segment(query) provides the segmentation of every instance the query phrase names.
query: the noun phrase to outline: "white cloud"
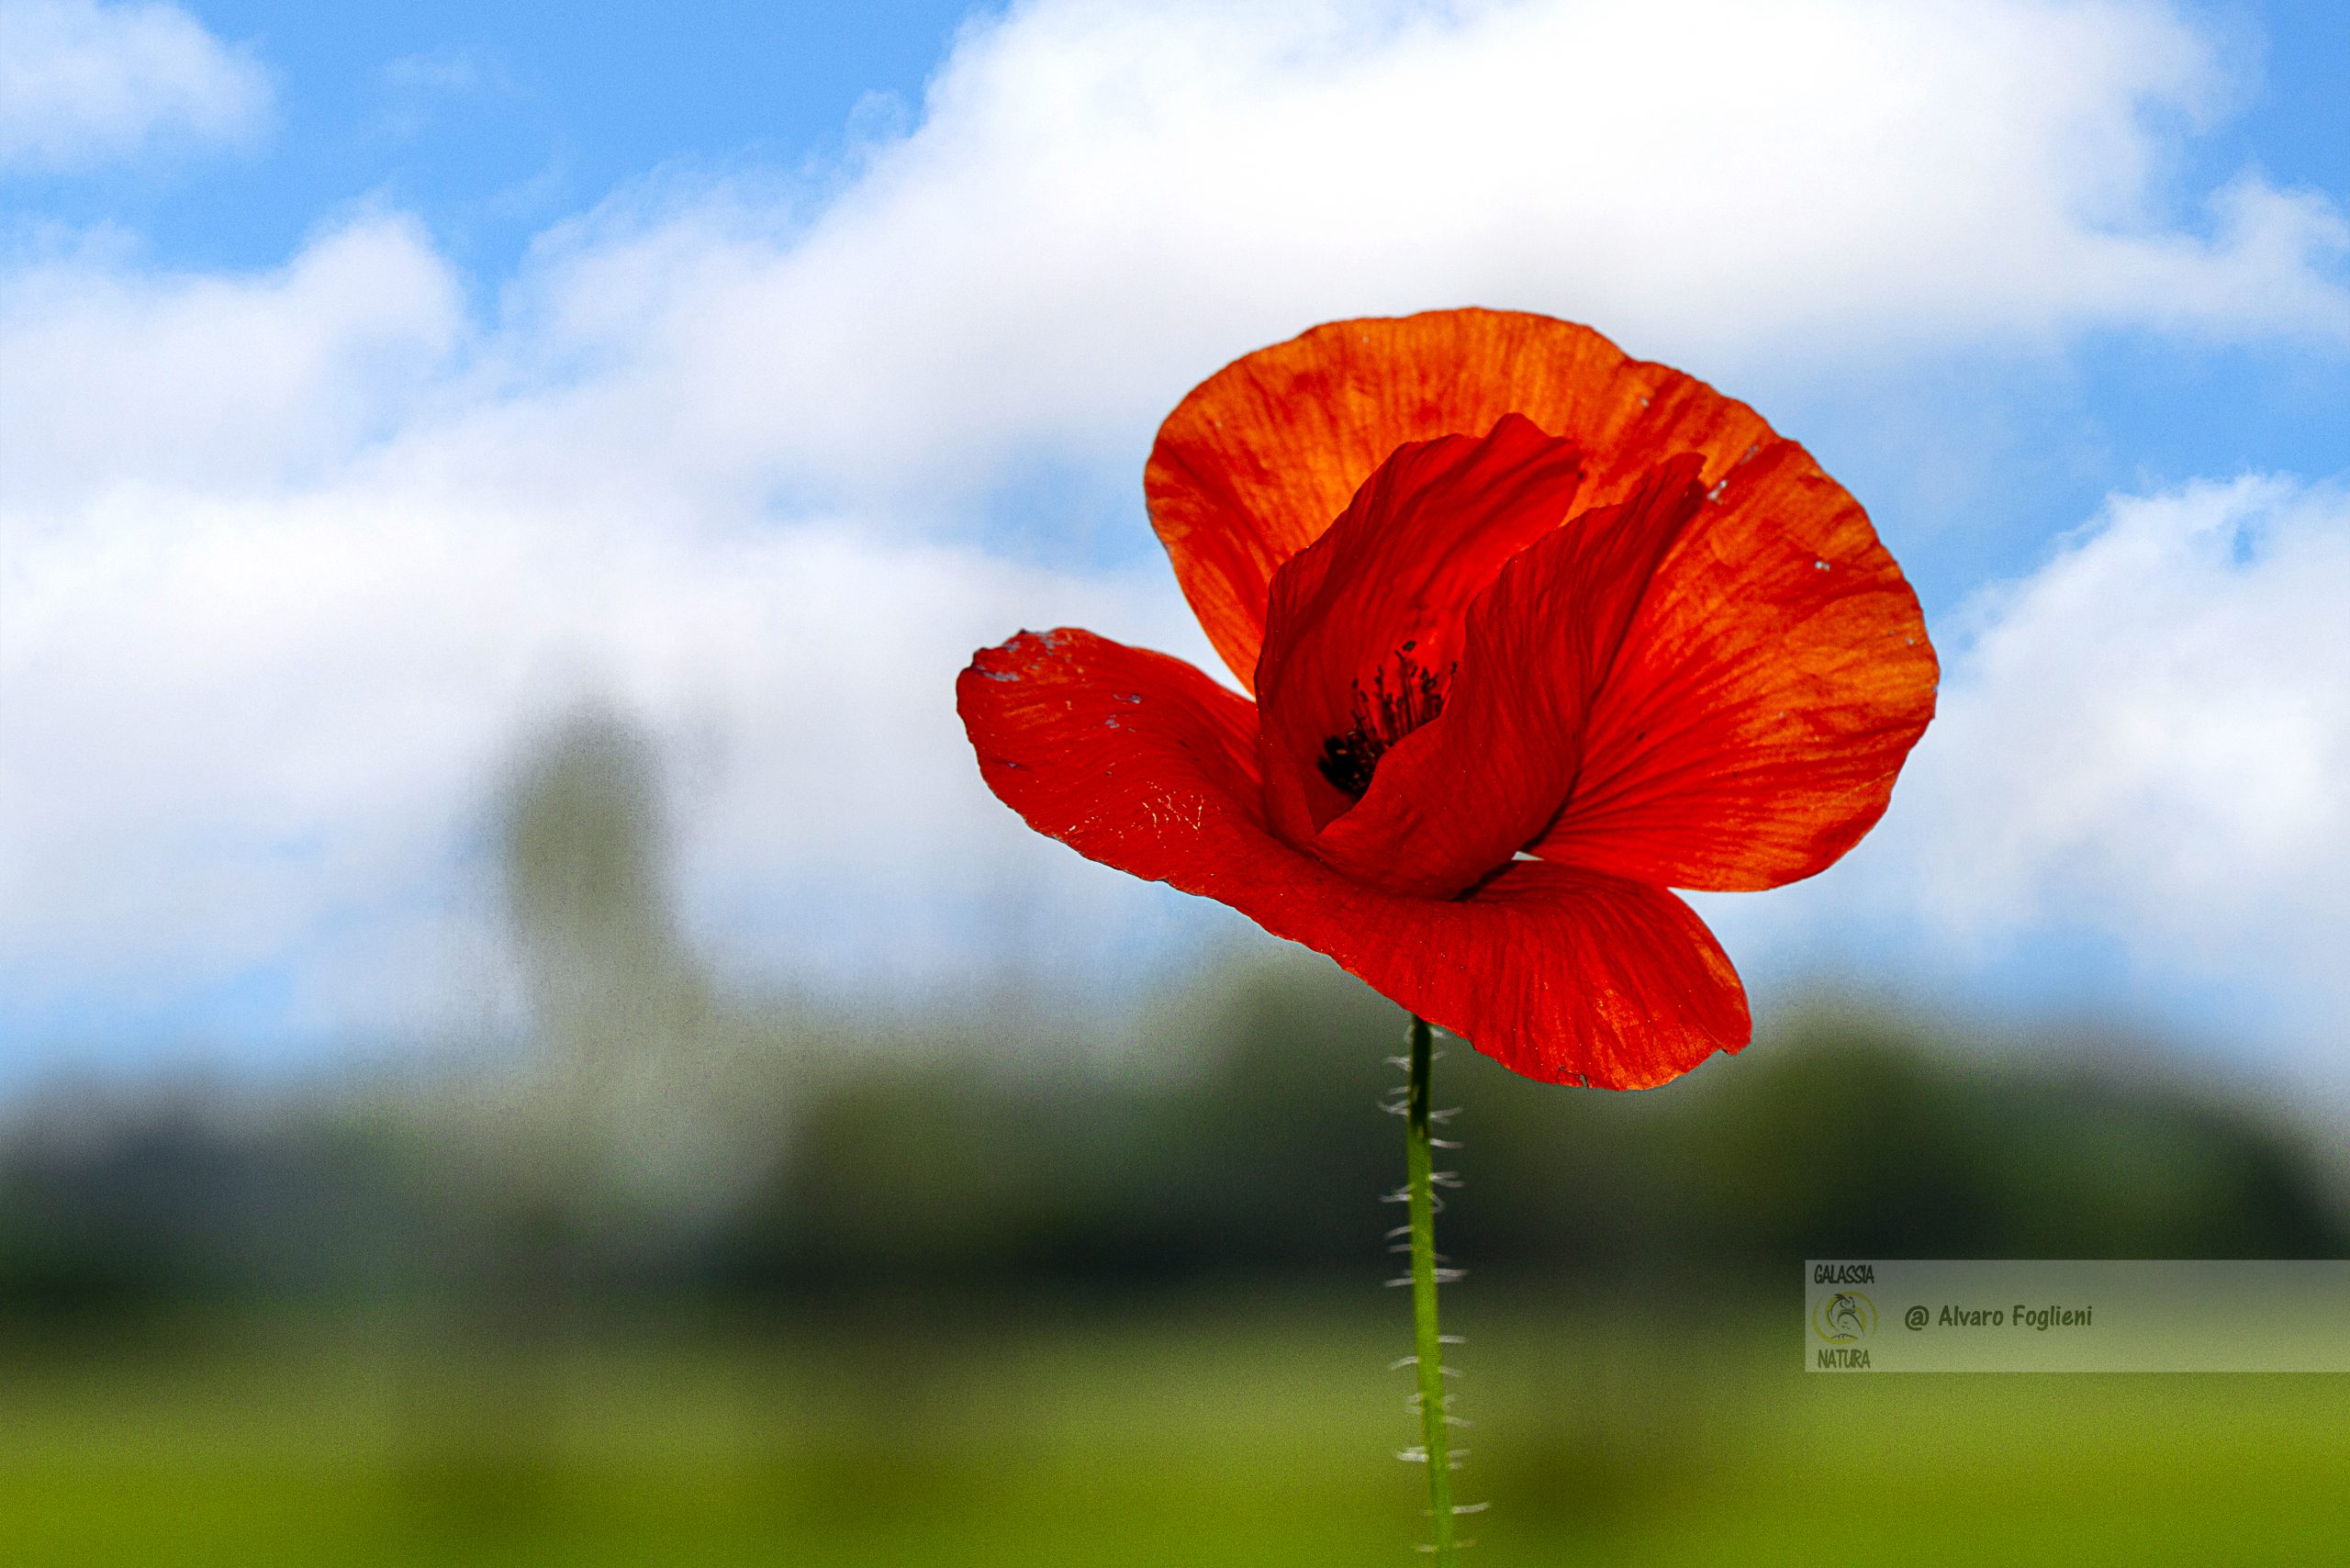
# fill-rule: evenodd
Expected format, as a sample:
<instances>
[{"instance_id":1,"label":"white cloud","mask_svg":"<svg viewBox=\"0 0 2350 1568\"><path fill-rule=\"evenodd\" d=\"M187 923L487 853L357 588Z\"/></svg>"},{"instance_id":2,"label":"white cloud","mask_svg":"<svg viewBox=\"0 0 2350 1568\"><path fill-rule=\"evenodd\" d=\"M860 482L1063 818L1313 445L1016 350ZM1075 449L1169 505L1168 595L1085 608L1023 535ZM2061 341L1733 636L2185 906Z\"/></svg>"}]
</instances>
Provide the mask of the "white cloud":
<instances>
[{"instance_id":1,"label":"white cloud","mask_svg":"<svg viewBox=\"0 0 2350 1568\"><path fill-rule=\"evenodd\" d=\"M0 0L0 169L72 170L178 138L203 142L238 141L254 135L266 115L270 95L266 75L246 53L224 45L182 8L172 5L102 5L94 0Z\"/></svg>"},{"instance_id":2,"label":"white cloud","mask_svg":"<svg viewBox=\"0 0 2350 1568\"><path fill-rule=\"evenodd\" d=\"M709 453L862 488L954 484L1039 444L1128 453L1203 368L1318 319L1476 301L1598 321L1637 351L1733 375L1742 368L1821 367L1942 344L2051 344L2087 326L2143 324L2226 335L2285 331L2350 340L2342 217L2327 201L2244 177L2185 212L2171 211L2161 174L2175 142L2154 121L2198 111L2227 85L2199 36L2158 7L2111 5L1597 0L1577 5L1112 5L1064 0L972 34L932 84L923 122L810 223L789 223L757 200L630 201L550 241L534 290L558 342L629 364L598 397L693 410Z\"/></svg>"},{"instance_id":3,"label":"white cloud","mask_svg":"<svg viewBox=\"0 0 2350 1568\"><path fill-rule=\"evenodd\" d=\"M163 274L70 258L0 274L0 485L13 508L107 490L129 482L176 484L245 494L297 480L350 454L409 413L462 339L464 305L457 280L411 221L375 217L325 233L285 267L262 275Z\"/></svg>"},{"instance_id":4,"label":"white cloud","mask_svg":"<svg viewBox=\"0 0 2350 1568\"><path fill-rule=\"evenodd\" d=\"M1943 933L1981 946L2057 924L2087 925L2120 935L2149 969L2179 968L2202 976L2264 975L2300 995L2311 986L2350 1002L2341 951L2350 915L2350 494L2251 477L2116 501L2034 577L1986 596L1970 612L1979 630L1951 674L1941 714L1903 784L1898 839L1919 901Z\"/></svg>"},{"instance_id":5,"label":"white cloud","mask_svg":"<svg viewBox=\"0 0 2350 1568\"><path fill-rule=\"evenodd\" d=\"M80 992L176 994L274 960L301 967L320 1024L399 1021L487 942L475 855L489 790L531 726L590 696L650 725L677 766L690 908L747 963L946 964L961 942L1001 946L1009 908L1102 947L1169 905L1024 834L980 790L952 713L951 678L973 649L1022 627L1072 622L1181 652L1203 653L1163 570L1058 572L991 554L973 501L1024 462L1060 459L1135 480L1155 420L1224 358L1331 316L1480 300L1600 320L1632 346L1731 380L1740 365L1834 366L1953 343L2039 346L2091 325L2342 335L2350 311L2330 262L2342 223L2327 204L2244 179L2182 219L2154 178L2169 145L2144 111L2193 108L2221 84L2194 34L2162 12L2113 6L1736 4L1119 7L1064 0L968 33L910 136L872 149L845 190L807 210L761 190L653 184L547 237L488 322L467 324L456 279L414 228L392 218L350 221L263 276L173 276L63 261L0 276L0 989L19 1011ZM1978 700L1958 681L1918 778L1953 803L1913 813L2009 843L1937 896L2055 900L2153 875L2078 825L2105 820L2057 795L2021 826L1960 823L1967 788L1933 785L1936 756L2007 754L1943 738L2017 721L1991 674ZM2193 762L2148 799L2182 820L2224 794L2225 766ZM2115 811L2139 811L2169 731L2104 787ZM2304 785L2260 775L2276 822L2312 811ZM2288 841L2237 828L2278 877L2300 875ZM2300 711L2253 706L2229 722L2284 734ZM2298 579L2253 566L2242 610ZM2329 708L2307 717L2312 745L2350 727ZM2164 888L2209 875L2182 849Z\"/></svg>"},{"instance_id":6,"label":"white cloud","mask_svg":"<svg viewBox=\"0 0 2350 1568\"><path fill-rule=\"evenodd\" d=\"M520 89L495 58L472 50L448 49L402 56L388 62L379 73L384 101L380 122L386 131L397 138L414 137L455 105L482 105L516 96Z\"/></svg>"},{"instance_id":7,"label":"white cloud","mask_svg":"<svg viewBox=\"0 0 2350 1568\"><path fill-rule=\"evenodd\" d=\"M386 63L381 73L385 84L395 91L466 96L512 92L513 86L503 72L480 55L466 50L451 49L401 56Z\"/></svg>"}]
</instances>

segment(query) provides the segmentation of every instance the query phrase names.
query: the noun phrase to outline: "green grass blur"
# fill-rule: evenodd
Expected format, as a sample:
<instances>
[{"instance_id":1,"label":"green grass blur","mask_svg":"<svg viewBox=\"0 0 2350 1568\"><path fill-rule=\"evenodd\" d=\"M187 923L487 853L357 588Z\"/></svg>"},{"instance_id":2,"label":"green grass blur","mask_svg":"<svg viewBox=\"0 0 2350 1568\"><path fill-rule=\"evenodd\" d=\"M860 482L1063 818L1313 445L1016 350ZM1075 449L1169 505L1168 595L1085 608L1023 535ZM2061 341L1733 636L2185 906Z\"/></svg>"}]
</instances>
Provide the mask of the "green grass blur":
<instances>
[{"instance_id":1,"label":"green grass blur","mask_svg":"<svg viewBox=\"0 0 2350 1568\"><path fill-rule=\"evenodd\" d=\"M14 1564L1356 1564L1412 1562L1417 1473L1389 1456L1404 1437L1404 1378L1384 1369L1403 1333L1392 1301L1263 1293L1248 1299L1009 1311L975 1306L959 1325L914 1336L857 1316L770 1325L640 1322L523 1351L347 1324L220 1320L107 1343L12 1341L0 1425L0 1560ZM1808 1377L1797 1368L1799 1308L1723 1316L1693 1300L1640 1316L1461 1292L1456 1318L1470 1333L1462 1405L1476 1419L1463 1492L1494 1506L1474 1521L1475 1562L1496 1564L2335 1563L2350 1536L2350 1382L2324 1377Z\"/></svg>"}]
</instances>

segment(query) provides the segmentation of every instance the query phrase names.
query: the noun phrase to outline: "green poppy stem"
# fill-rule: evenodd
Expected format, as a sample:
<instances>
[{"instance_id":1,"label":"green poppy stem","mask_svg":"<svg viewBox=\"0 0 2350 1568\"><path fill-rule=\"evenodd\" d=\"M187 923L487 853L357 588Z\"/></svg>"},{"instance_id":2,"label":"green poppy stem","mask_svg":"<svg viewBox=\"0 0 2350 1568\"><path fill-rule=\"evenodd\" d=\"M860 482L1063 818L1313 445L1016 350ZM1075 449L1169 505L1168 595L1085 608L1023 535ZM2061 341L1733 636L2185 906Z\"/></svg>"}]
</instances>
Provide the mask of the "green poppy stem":
<instances>
[{"instance_id":1,"label":"green poppy stem","mask_svg":"<svg viewBox=\"0 0 2350 1568\"><path fill-rule=\"evenodd\" d=\"M1451 1465L1438 1303L1439 1273L1434 1242L1433 1143L1431 1105L1432 1026L1416 1014L1410 1025L1409 1077L1406 1103L1407 1203L1419 1408L1422 1419L1422 1453L1427 1475L1436 1564L1450 1568L1455 1560Z\"/></svg>"}]
</instances>

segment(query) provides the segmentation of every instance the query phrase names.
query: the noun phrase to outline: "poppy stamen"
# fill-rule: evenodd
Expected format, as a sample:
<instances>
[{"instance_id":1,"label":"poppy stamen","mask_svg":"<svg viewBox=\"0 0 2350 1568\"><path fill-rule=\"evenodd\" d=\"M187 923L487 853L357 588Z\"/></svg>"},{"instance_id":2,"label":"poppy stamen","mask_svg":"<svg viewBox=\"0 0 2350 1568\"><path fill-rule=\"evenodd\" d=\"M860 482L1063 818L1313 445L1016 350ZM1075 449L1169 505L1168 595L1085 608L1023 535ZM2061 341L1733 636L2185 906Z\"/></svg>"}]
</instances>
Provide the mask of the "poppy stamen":
<instances>
[{"instance_id":1,"label":"poppy stamen","mask_svg":"<svg viewBox=\"0 0 2350 1568\"><path fill-rule=\"evenodd\" d=\"M1358 801L1367 792L1380 757L1408 734L1438 717L1443 710L1446 686L1457 665L1439 670L1422 666L1414 656L1416 642L1408 639L1392 657L1398 674L1391 689L1384 663L1373 669L1368 691L1360 678L1352 682L1351 725L1345 733L1326 738L1317 767L1328 783Z\"/></svg>"}]
</instances>

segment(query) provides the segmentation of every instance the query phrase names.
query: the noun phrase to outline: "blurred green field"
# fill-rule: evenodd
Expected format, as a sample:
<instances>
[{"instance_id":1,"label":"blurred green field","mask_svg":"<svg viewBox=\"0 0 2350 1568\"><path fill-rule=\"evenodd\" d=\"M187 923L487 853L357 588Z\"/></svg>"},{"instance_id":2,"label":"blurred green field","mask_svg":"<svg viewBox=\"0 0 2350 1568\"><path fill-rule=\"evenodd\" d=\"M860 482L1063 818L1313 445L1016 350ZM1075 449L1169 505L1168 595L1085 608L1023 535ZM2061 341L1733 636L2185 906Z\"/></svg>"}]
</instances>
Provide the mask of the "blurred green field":
<instances>
[{"instance_id":1,"label":"blurred green field","mask_svg":"<svg viewBox=\"0 0 2350 1568\"><path fill-rule=\"evenodd\" d=\"M1325 960L1288 955L1207 964L1180 987L1095 1018L1030 1006L1017 990L922 1011L728 993L694 954L668 901L650 751L592 724L519 789L502 846L534 1020L528 1042L451 1040L438 1055L290 1084L60 1083L0 1101L0 1568L823 1564L823 1568L1305 1568L1417 1562L1423 1476L1393 1456L1410 1441L1407 1304L1371 1284L1404 1155L1387 1096L1403 1015ZM1964 1566L2350 1562L2350 1377L1822 1376L1803 1372L1802 1258L2350 1258L2350 1182L2339 1115L2133 1039L2071 1026L2005 1034L1830 997L1781 1012L1754 1049L1653 1094L1611 1095L1529 1082L1464 1049L1438 1070L1466 1145L1441 1243L1476 1272L1446 1307L1462 1350L1475 1565Z\"/></svg>"},{"instance_id":2,"label":"blurred green field","mask_svg":"<svg viewBox=\"0 0 2350 1568\"><path fill-rule=\"evenodd\" d=\"M877 1308L777 1327L672 1320L609 1327L525 1350L453 1328L246 1319L135 1333L11 1339L0 1354L0 1561L11 1564L988 1564L1290 1565L1413 1562L1418 1474L1390 1456L1408 1439L1400 1301L1270 1294L1238 1312L1208 1306ZM1466 1290L1453 1315L1469 1335L1461 1409L1474 1420L1463 1495L1491 1499L1471 1562L1488 1564L2339 1563L2350 1547L2350 1379L2322 1377L1820 1377L1798 1371L1799 1309L1711 1312L1700 1293L1663 1313L1486 1299Z\"/></svg>"}]
</instances>

